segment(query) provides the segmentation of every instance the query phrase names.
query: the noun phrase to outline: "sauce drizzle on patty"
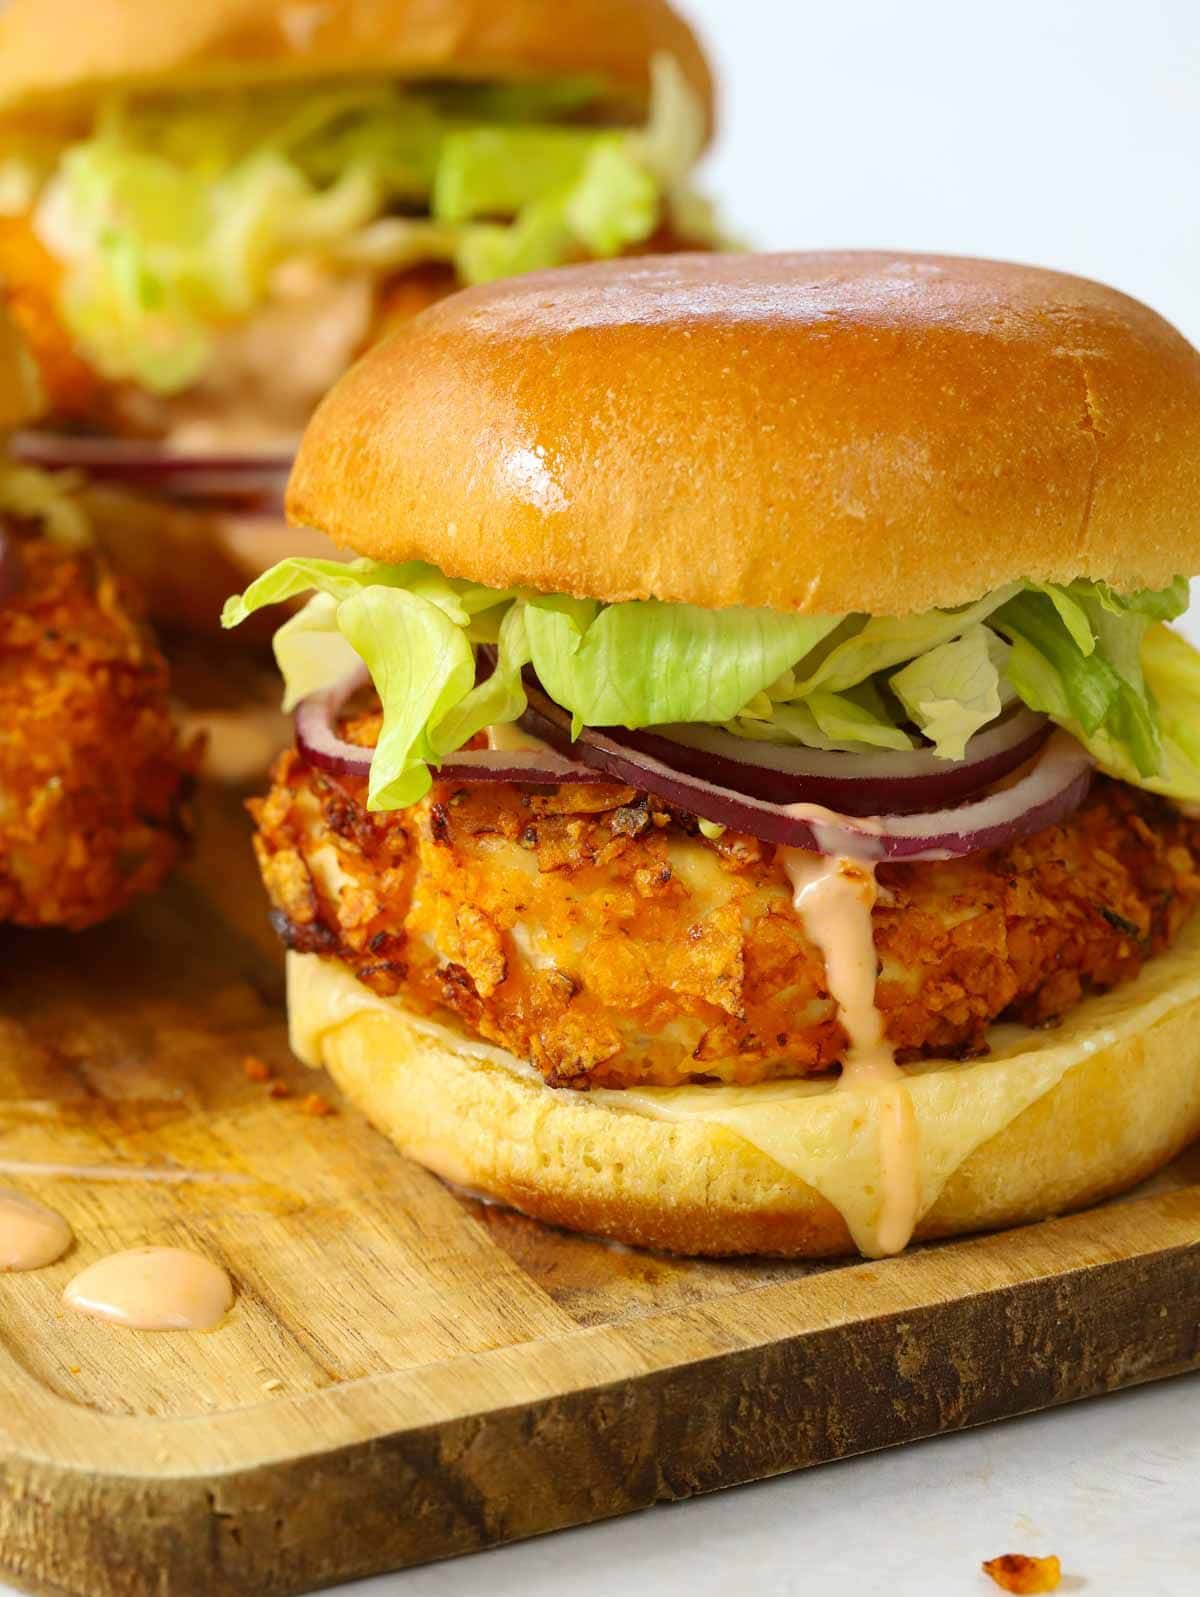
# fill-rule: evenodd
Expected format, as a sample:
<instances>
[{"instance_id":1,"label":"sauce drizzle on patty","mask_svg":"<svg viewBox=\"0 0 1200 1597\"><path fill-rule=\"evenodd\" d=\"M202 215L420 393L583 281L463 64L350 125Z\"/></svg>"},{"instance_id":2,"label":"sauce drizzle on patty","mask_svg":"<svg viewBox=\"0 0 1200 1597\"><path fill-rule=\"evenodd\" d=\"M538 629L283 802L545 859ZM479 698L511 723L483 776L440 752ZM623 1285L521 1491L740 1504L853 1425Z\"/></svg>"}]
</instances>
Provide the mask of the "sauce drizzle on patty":
<instances>
[{"instance_id":1,"label":"sauce drizzle on patty","mask_svg":"<svg viewBox=\"0 0 1200 1597\"><path fill-rule=\"evenodd\" d=\"M781 848L778 853L794 889L794 905L809 937L825 958L827 984L848 1042L838 1088L869 1091L878 1097L879 1163L882 1186L872 1242L864 1251L875 1257L901 1252L911 1239L919 1214L918 1174L919 1132L905 1075L886 1036L883 1017L875 1001L877 958L871 917L878 893L873 865L861 861Z\"/></svg>"}]
</instances>

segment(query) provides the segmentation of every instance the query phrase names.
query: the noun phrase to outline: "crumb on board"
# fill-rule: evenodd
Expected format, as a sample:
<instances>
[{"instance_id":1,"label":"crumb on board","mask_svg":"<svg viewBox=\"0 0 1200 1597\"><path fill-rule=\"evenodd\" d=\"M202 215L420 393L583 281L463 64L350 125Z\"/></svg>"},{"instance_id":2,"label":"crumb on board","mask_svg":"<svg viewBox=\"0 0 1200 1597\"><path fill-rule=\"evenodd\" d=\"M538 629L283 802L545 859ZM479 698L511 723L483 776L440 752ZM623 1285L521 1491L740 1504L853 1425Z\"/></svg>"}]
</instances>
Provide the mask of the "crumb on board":
<instances>
[{"instance_id":1,"label":"crumb on board","mask_svg":"<svg viewBox=\"0 0 1200 1597\"><path fill-rule=\"evenodd\" d=\"M242 1063L244 1073L248 1080L256 1082L266 1082L272 1079L272 1072L270 1066L263 1060L257 1056L247 1054Z\"/></svg>"},{"instance_id":2,"label":"crumb on board","mask_svg":"<svg viewBox=\"0 0 1200 1597\"><path fill-rule=\"evenodd\" d=\"M278 1099L283 1099L291 1096L291 1088L286 1082L279 1080L272 1080L268 1088L269 1095L273 1098Z\"/></svg>"},{"instance_id":3,"label":"crumb on board","mask_svg":"<svg viewBox=\"0 0 1200 1597\"><path fill-rule=\"evenodd\" d=\"M334 1106L327 1101L321 1094L313 1092L306 1095L300 1105L301 1110L307 1115L318 1118L326 1117L336 1113Z\"/></svg>"},{"instance_id":4,"label":"crumb on board","mask_svg":"<svg viewBox=\"0 0 1200 1597\"><path fill-rule=\"evenodd\" d=\"M984 1572L1004 1591L1017 1594L1035 1594L1055 1592L1061 1583L1061 1565L1058 1556L1033 1557L1017 1553L1009 1553L984 1562L982 1566Z\"/></svg>"},{"instance_id":5,"label":"crumb on board","mask_svg":"<svg viewBox=\"0 0 1200 1597\"><path fill-rule=\"evenodd\" d=\"M278 1378L272 1378L262 1383L262 1390L269 1392L275 1391L281 1389L284 1384L282 1380Z\"/></svg>"},{"instance_id":6,"label":"crumb on board","mask_svg":"<svg viewBox=\"0 0 1200 1597\"><path fill-rule=\"evenodd\" d=\"M68 1373L72 1375L77 1375L81 1373L81 1366L77 1365L68 1366Z\"/></svg>"}]
</instances>

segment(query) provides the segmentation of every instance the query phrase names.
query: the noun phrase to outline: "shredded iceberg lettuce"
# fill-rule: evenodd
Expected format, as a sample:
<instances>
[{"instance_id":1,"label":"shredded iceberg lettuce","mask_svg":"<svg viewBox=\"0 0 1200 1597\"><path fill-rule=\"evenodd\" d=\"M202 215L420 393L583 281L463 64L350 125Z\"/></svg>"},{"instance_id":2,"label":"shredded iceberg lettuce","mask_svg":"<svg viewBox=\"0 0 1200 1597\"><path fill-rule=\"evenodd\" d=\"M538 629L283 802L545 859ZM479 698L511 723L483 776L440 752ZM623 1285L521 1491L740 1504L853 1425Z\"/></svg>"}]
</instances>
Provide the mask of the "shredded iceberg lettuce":
<instances>
[{"instance_id":1,"label":"shredded iceberg lettuce","mask_svg":"<svg viewBox=\"0 0 1200 1597\"><path fill-rule=\"evenodd\" d=\"M368 667L383 707L383 730L372 767L369 801L373 808L397 808L416 801L430 786L430 768L489 724L516 721L526 706L521 669L531 663L549 694L571 711L576 725L635 726L726 720L837 625L837 620L742 608L713 612L685 605L633 603L604 606L563 597L497 591L448 578L430 565L291 560L272 568L224 608L223 625L234 626L255 610L317 588L317 596L276 634L276 656L285 680L285 706L333 680L359 657ZM493 643L497 662L493 675L476 684L475 645Z\"/></svg>"},{"instance_id":2,"label":"shredded iceberg lettuce","mask_svg":"<svg viewBox=\"0 0 1200 1597\"><path fill-rule=\"evenodd\" d=\"M997 610L993 623L1013 645L1006 668L1009 679L1024 701L1070 729L1096 756L1100 764L1120 775L1132 768L1142 780L1157 776L1163 768L1161 733L1154 699L1144 676L1143 655L1147 632L1155 622L1176 618L1188 604L1188 583L1180 576L1168 589L1117 596L1105 584L1076 582L1059 589L1034 584Z\"/></svg>"},{"instance_id":3,"label":"shredded iceberg lettuce","mask_svg":"<svg viewBox=\"0 0 1200 1597\"><path fill-rule=\"evenodd\" d=\"M528 600L526 624L533 663L544 689L556 702L571 710L576 725L640 727L678 722L726 721L794 661L804 657L836 624L836 618L795 616L763 609L737 608L718 611L652 601L607 605L542 596Z\"/></svg>"},{"instance_id":4,"label":"shredded iceberg lettuce","mask_svg":"<svg viewBox=\"0 0 1200 1597\"><path fill-rule=\"evenodd\" d=\"M924 737L947 759L962 759L969 738L999 716L1012 692L1005 675L1009 649L997 634L982 624L974 624L948 643L939 644L888 678L890 688Z\"/></svg>"},{"instance_id":5,"label":"shredded iceberg lettuce","mask_svg":"<svg viewBox=\"0 0 1200 1597\"><path fill-rule=\"evenodd\" d=\"M383 275L424 260L450 262L465 282L479 282L584 256L609 257L649 237L664 217L689 206L689 228L708 229L686 186L704 141L704 114L673 58L656 61L650 116L645 128L626 129L560 121L594 101L600 88L589 79L527 85L411 87L371 83L335 87L231 92L152 103L112 100L88 137L48 158L44 147L15 150L0 169L0 205L34 210L36 231L65 268L61 293L63 317L83 351L110 380L131 379L161 394L179 393L205 374L219 329L269 303L276 269L300 257L332 271L357 270Z\"/></svg>"},{"instance_id":6,"label":"shredded iceberg lettuce","mask_svg":"<svg viewBox=\"0 0 1200 1597\"><path fill-rule=\"evenodd\" d=\"M279 563L226 605L222 624L234 627L256 609L316 591L316 596L275 635L276 656L286 683L285 708L365 661L381 701L384 726L372 767L368 802L375 809L403 808L427 792L433 767L487 725L517 721L527 706L521 671L530 664L547 694L572 715L576 736L583 727L715 724L749 738L853 752L910 748L921 738L943 759L960 759L969 739L1018 697L1073 732L1105 770L1130 782L1182 800L1200 799L1200 655L1163 624L1186 609L1189 585L1180 577L1169 588L1120 596L1101 583L1013 584L969 606L912 617L802 616L746 607L715 611L656 601L610 604L518 590L499 591L448 577L431 565L293 559ZM477 682L476 647L485 642L497 650L494 673Z\"/></svg>"}]
</instances>

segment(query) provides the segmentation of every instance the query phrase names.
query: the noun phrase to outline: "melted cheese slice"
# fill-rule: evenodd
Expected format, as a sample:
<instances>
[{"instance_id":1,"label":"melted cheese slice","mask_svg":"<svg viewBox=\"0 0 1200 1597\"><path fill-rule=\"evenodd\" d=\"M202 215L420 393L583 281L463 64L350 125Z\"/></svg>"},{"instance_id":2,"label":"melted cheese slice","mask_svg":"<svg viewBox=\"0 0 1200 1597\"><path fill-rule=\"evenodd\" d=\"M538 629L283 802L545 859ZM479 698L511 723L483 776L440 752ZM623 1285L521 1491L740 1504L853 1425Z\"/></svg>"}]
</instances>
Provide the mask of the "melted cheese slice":
<instances>
[{"instance_id":1,"label":"melted cheese slice","mask_svg":"<svg viewBox=\"0 0 1200 1597\"><path fill-rule=\"evenodd\" d=\"M593 1089L585 1095L546 1087L537 1071L508 1052L470 1037L454 1027L413 1014L400 1003L374 995L339 964L316 956L289 954L289 1008L293 1051L309 1064L321 1065L323 1038L363 1011L383 1011L452 1051L507 1070L546 1092L567 1092L575 1100L664 1121L699 1121L723 1126L744 1138L786 1171L818 1191L842 1215L857 1246L867 1255L877 1255L884 1188L879 1118L888 1100L872 1088L839 1087L835 1079L768 1082L747 1087L699 1084L672 1088ZM1084 1000L1055 1029L1038 1031L1006 1024L990 1030L990 1056L967 1064L936 1059L903 1068L904 1081L919 1131L918 1219L934 1205L950 1177L972 1154L1058 1084L1069 1070L1101 1051L1152 1028L1181 1007L1200 999L1200 918L1196 916L1171 950L1150 962L1137 979L1111 993Z\"/></svg>"}]
</instances>

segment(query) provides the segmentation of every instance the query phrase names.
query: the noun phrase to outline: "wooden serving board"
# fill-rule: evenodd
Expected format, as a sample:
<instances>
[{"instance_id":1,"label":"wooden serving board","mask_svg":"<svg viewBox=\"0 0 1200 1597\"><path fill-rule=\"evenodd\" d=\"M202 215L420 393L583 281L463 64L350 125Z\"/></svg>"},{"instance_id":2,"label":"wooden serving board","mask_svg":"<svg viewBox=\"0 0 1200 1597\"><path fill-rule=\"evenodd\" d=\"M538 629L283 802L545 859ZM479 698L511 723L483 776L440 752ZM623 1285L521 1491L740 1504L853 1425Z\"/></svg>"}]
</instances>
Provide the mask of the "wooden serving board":
<instances>
[{"instance_id":1,"label":"wooden serving board","mask_svg":"<svg viewBox=\"0 0 1200 1597\"><path fill-rule=\"evenodd\" d=\"M481 1547L1183 1371L1200 1365L1200 1157L1185 1158L1150 1188L1089 1214L876 1263L684 1262L563 1235L454 1193L399 1157L350 1109L315 1119L300 1106L314 1086L336 1103L334 1089L290 1060L282 1017L282 980L235 795L207 795L197 858L169 891L114 926L77 938L6 932L0 986L0 1179L42 1196L69 1217L79 1242L58 1266L0 1280L0 1562L18 1583L101 1597L144 1593L272 1596ZM237 1281L238 1301L225 1327L208 1335L127 1333L65 1312L60 1294L71 1274L102 1252L150 1242L189 1245L225 1261ZM263 1058L292 1092L277 1098L243 1070L246 1055Z\"/></svg>"}]
</instances>

